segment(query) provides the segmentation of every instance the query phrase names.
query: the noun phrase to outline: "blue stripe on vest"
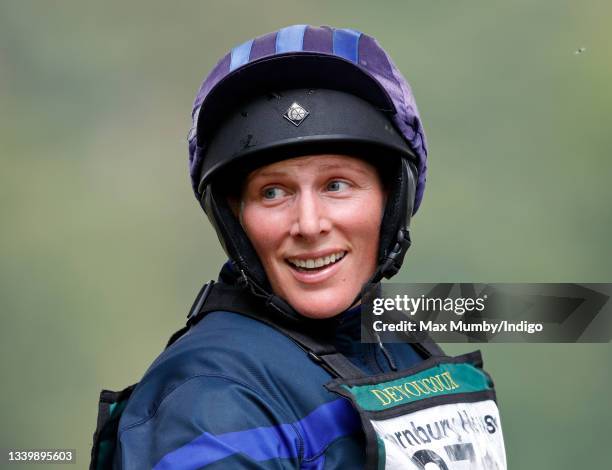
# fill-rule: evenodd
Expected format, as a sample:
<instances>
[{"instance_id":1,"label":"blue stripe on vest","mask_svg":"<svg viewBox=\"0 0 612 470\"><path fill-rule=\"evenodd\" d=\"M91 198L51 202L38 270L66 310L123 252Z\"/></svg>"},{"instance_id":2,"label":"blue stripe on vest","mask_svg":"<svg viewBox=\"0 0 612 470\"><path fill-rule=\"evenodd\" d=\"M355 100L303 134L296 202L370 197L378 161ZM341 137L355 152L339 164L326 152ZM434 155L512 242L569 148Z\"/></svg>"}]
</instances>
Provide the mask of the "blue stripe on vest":
<instances>
[{"instance_id":1,"label":"blue stripe on vest","mask_svg":"<svg viewBox=\"0 0 612 470\"><path fill-rule=\"evenodd\" d=\"M344 399L338 399L318 407L305 418L295 423L304 439L304 458L308 459L322 452L330 443L339 438L354 433L360 429L360 422L357 414L350 403Z\"/></svg>"},{"instance_id":2,"label":"blue stripe on vest","mask_svg":"<svg viewBox=\"0 0 612 470\"><path fill-rule=\"evenodd\" d=\"M155 465L154 470L182 469L181 470L197 469L213 463L237 453L243 454L256 461L263 461L275 458L298 458L298 448L293 444L294 426L298 428L305 441L303 455L304 459L311 459L322 451L336 439L354 433L360 429L359 418L347 400L341 398L320 406L304 418L292 424L284 424L268 427L262 427L217 435L205 433L187 444L167 454Z\"/></svg>"},{"instance_id":3,"label":"blue stripe on vest","mask_svg":"<svg viewBox=\"0 0 612 470\"><path fill-rule=\"evenodd\" d=\"M249 61L249 58L253 42L252 39L238 46L234 47L231 52L231 57L229 70L232 71L237 68L245 64Z\"/></svg>"},{"instance_id":4,"label":"blue stripe on vest","mask_svg":"<svg viewBox=\"0 0 612 470\"><path fill-rule=\"evenodd\" d=\"M303 51L303 43L306 25L293 25L279 30L276 37L276 45L275 47L276 53L280 53L296 51Z\"/></svg>"},{"instance_id":5,"label":"blue stripe on vest","mask_svg":"<svg viewBox=\"0 0 612 470\"><path fill-rule=\"evenodd\" d=\"M358 31L350 29L336 29L333 33L333 53L353 62L358 64L358 47L359 39L362 33Z\"/></svg>"}]
</instances>

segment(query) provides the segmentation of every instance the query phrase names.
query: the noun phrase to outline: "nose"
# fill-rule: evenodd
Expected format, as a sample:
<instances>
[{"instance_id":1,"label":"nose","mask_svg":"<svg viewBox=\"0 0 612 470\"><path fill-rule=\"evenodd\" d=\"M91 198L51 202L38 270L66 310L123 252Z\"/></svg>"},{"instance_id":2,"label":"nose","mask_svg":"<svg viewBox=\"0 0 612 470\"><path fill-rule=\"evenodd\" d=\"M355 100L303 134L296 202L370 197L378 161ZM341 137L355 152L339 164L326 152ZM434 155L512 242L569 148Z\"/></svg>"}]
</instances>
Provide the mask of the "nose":
<instances>
[{"instance_id":1,"label":"nose","mask_svg":"<svg viewBox=\"0 0 612 470\"><path fill-rule=\"evenodd\" d=\"M331 227L331 222L324 204L317 195L310 191L306 192L302 192L296 201L295 214L295 219L292 224L290 234L295 237L301 237L307 239L314 239L321 235L330 231Z\"/></svg>"}]
</instances>

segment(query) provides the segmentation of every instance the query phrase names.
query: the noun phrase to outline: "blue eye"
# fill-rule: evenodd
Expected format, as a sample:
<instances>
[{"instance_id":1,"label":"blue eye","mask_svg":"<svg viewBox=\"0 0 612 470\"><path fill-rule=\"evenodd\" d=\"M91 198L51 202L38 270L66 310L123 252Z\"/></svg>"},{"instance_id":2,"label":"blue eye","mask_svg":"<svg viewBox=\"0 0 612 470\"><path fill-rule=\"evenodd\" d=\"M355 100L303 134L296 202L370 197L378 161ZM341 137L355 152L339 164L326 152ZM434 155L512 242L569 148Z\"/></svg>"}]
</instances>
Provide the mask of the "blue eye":
<instances>
[{"instance_id":1,"label":"blue eye","mask_svg":"<svg viewBox=\"0 0 612 470\"><path fill-rule=\"evenodd\" d=\"M277 187L268 187L263 190L263 195L264 199L271 200L275 199L283 195L283 190Z\"/></svg>"},{"instance_id":2,"label":"blue eye","mask_svg":"<svg viewBox=\"0 0 612 470\"><path fill-rule=\"evenodd\" d=\"M329 182L327 186L327 190L333 192L338 192L343 190L347 188L349 186L346 182L338 180L334 180Z\"/></svg>"}]
</instances>

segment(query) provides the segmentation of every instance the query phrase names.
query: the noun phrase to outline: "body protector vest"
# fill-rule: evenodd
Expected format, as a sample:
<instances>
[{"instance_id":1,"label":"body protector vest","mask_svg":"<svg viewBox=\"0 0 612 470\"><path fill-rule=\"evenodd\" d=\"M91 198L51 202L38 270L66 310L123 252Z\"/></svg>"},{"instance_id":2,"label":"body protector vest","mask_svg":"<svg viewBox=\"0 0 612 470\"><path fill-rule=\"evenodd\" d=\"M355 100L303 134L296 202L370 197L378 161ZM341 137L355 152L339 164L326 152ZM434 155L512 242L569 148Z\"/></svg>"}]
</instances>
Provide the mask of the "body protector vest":
<instances>
[{"instance_id":1,"label":"body protector vest","mask_svg":"<svg viewBox=\"0 0 612 470\"><path fill-rule=\"evenodd\" d=\"M366 469L382 469L503 470L507 468L502 430L492 378L483 370L480 351L456 357L447 357L432 340L412 345L426 360L409 369L371 376L364 373L335 348L322 332L329 331L323 323L334 322L334 318L323 320L297 319L266 313L271 311L241 286L211 281L201 289L188 316L187 325L169 338L168 347L178 340L207 314L216 311L229 311L248 316L267 324L290 338L305 351L310 359L329 373L332 378L324 387L349 401L359 415L365 436ZM92 451L90 470L100 470L112 468L120 417L136 384L119 392L103 391L100 396L99 413Z\"/></svg>"}]
</instances>

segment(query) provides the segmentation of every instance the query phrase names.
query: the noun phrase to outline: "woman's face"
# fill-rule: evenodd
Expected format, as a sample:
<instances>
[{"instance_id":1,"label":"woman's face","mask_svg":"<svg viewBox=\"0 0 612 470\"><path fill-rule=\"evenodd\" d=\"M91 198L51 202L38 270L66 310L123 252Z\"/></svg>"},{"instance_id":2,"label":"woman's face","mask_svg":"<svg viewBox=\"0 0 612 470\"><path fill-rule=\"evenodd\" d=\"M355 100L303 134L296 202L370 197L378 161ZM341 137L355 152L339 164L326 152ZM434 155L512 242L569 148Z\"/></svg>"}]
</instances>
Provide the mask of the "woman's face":
<instances>
[{"instance_id":1,"label":"woman's face","mask_svg":"<svg viewBox=\"0 0 612 470\"><path fill-rule=\"evenodd\" d=\"M263 265L274 292L286 300L302 315L313 318L329 318L349 308L363 285L374 272L377 259L380 227L386 195L375 167L362 160L344 155L315 155L295 158L274 163L255 170L248 176L243 190L240 216L241 222Z\"/></svg>"}]
</instances>

